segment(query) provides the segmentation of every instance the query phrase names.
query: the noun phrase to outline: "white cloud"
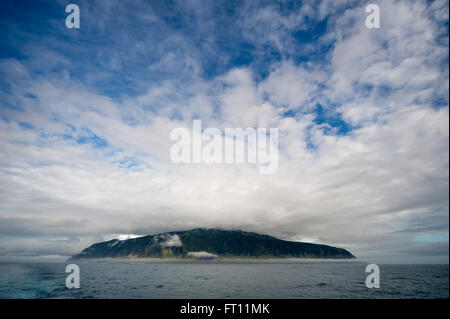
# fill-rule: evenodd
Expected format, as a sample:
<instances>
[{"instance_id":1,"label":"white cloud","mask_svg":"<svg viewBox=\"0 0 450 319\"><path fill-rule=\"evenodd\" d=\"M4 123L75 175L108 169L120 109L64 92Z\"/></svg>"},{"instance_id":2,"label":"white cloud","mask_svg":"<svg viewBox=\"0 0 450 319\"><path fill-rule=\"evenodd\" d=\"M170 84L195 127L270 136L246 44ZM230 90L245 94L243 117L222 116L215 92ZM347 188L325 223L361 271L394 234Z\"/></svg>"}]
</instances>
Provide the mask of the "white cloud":
<instances>
[{"instance_id":1,"label":"white cloud","mask_svg":"<svg viewBox=\"0 0 450 319\"><path fill-rule=\"evenodd\" d=\"M183 244L180 238L177 234L172 234L174 235L168 235L163 243L161 243L161 246L166 247L179 247L183 246Z\"/></svg>"},{"instance_id":2,"label":"white cloud","mask_svg":"<svg viewBox=\"0 0 450 319\"><path fill-rule=\"evenodd\" d=\"M217 255L209 253L205 251L201 251L197 252L190 252L186 255L189 257L192 257L202 259L208 259L212 258L217 257Z\"/></svg>"},{"instance_id":3,"label":"white cloud","mask_svg":"<svg viewBox=\"0 0 450 319\"><path fill-rule=\"evenodd\" d=\"M110 234L145 234L200 227L240 228L295 240L313 239L318 242L345 247L355 254L375 258L385 255L400 255L405 247L415 249L413 239L416 234L448 235L449 124L448 93L448 71L442 69L440 60L448 55L448 47L435 40L441 29L430 17L448 21L445 3L438 1L429 6L422 2L382 2L382 29L374 32L364 27L364 11L362 6L352 7L330 21L330 29L325 36L336 41L330 55L330 65L297 65L289 59L274 65L265 80L257 81L251 68L234 68L222 75L208 80L197 78L180 86L179 81L168 81L148 87L142 94L113 99L57 75L42 77L33 74L29 67L13 59L0 61L0 73L11 82L11 93L1 93L4 103L20 104L25 109L2 108L1 113L8 121L0 119L0 217L4 226L0 233L9 239L0 245L0 254L72 254ZM169 161L170 129L180 126L192 127L192 118L199 118L207 127L279 127L279 168L276 175L261 176L256 167L245 165L174 165ZM316 125L313 109L319 100L327 112L336 113L355 128L346 135L328 134L326 124ZM301 25L301 20L291 16L283 19L267 9L260 12L256 23L270 21L273 17L280 18L277 27L291 29ZM86 129L109 143L100 149L91 143L79 144L76 140ZM271 39L283 50L290 42L283 36ZM433 105L433 98L447 96L446 105L439 108ZM78 237L79 241L50 241L54 236ZM166 243L175 245L182 244L174 235ZM292 117L281 116L287 110L299 111ZM327 15L326 5L322 3L319 16ZM378 91L383 85L391 89L383 95ZM175 63L172 55L159 63ZM367 91L354 83L374 87ZM23 128L23 122L32 124L33 128Z\"/></svg>"}]
</instances>

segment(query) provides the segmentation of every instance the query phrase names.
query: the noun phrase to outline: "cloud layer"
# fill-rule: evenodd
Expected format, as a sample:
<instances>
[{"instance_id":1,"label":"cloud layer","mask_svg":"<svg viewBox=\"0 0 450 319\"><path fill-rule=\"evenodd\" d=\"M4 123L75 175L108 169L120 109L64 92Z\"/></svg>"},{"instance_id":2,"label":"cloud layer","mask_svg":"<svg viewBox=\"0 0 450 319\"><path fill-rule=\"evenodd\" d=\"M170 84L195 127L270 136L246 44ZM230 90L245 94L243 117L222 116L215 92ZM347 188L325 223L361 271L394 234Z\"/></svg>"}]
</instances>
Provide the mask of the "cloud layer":
<instances>
[{"instance_id":1,"label":"cloud layer","mask_svg":"<svg viewBox=\"0 0 450 319\"><path fill-rule=\"evenodd\" d=\"M198 227L214 227L254 231L292 240L310 241L344 247L362 259L380 262L448 262L449 142L448 1L380 1L381 29L366 29L364 4L354 1L328 1L305 3L186 1L148 3L136 0L129 3L80 1L81 29L65 29L65 2L38 5L18 2L1 4L0 76L0 259L52 255L70 256L94 242L125 234L139 235ZM279 131L279 167L276 175L260 175L257 166L212 164L176 165L170 162L170 131L176 127L192 128L192 119L201 119L203 127L277 127Z\"/></svg>"}]
</instances>

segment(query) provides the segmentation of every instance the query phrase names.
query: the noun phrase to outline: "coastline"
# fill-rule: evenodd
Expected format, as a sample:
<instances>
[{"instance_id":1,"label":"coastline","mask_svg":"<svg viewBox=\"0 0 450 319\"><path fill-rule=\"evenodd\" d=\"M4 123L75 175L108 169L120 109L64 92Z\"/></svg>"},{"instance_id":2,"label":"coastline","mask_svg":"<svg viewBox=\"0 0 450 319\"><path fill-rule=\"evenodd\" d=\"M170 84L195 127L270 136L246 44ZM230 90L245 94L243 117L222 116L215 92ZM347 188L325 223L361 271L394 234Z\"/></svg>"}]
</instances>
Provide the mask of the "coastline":
<instances>
[{"instance_id":1,"label":"coastline","mask_svg":"<svg viewBox=\"0 0 450 319\"><path fill-rule=\"evenodd\" d=\"M234 263L238 264L240 263L244 264L249 263L283 263L281 264L290 263L320 263L339 262L364 263L364 261L354 258L340 258L336 259L328 258L265 258L221 257L217 257L213 259L191 258L96 258L74 259L69 260L66 262L91 263L197 263L220 264Z\"/></svg>"}]
</instances>

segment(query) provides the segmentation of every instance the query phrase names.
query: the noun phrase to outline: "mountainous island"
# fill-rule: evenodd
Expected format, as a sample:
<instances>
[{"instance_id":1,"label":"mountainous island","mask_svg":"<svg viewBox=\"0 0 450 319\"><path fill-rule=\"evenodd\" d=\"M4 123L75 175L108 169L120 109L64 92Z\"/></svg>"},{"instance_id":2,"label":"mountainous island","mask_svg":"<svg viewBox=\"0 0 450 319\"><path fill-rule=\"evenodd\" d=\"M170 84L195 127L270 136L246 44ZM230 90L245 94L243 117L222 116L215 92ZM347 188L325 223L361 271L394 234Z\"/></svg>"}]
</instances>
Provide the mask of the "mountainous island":
<instances>
[{"instance_id":1,"label":"mountainous island","mask_svg":"<svg viewBox=\"0 0 450 319\"><path fill-rule=\"evenodd\" d=\"M355 258L351 253L344 249L325 245L282 240L271 236L237 230L201 229L200 228L185 231L169 232L124 240L113 239L109 241L97 243L85 249L79 254L73 256L68 260L113 258L185 258L189 259L238 258L297 258L348 259Z\"/></svg>"}]
</instances>

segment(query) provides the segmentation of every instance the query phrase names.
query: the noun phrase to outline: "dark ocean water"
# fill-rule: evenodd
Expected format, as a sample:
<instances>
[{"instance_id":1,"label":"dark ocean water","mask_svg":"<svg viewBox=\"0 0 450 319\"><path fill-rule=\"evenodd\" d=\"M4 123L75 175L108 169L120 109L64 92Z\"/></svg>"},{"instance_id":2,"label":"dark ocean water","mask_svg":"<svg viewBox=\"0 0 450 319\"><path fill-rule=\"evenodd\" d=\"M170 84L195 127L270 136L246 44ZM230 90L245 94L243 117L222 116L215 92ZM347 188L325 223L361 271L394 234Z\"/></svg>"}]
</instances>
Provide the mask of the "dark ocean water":
<instances>
[{"instance_id":1,"label":"dark ocean water","mask_svg":"<svg viewBox=\"0 0 450 319\"><path fill-rule=\"evenodd\" d=\"M80 270L80 289L68 289L65 285L66 276L64 263L40 263L0 264L0 298L189 298L449 298L449 265L380 265L380 289L368 289L365 285L365 264L356 262L312 262L290 263L216 263L200 262L198 263L78 263Z\"/></svg>"}]
</instances>

